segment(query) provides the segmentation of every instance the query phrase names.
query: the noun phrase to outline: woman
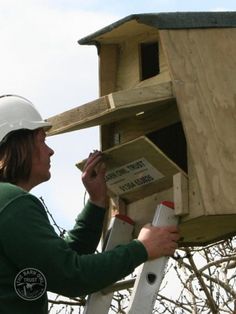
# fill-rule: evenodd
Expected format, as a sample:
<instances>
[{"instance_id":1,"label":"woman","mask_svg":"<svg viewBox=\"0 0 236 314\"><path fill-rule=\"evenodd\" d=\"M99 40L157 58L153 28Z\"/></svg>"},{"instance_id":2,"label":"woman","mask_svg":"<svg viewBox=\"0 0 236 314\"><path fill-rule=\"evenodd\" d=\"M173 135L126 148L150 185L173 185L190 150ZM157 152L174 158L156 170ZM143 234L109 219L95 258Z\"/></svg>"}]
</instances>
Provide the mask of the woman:
<instances>
[{"instance_id":1,"label":"woman","mask_svg":"<svg viewBox=\"0 0 236 314\"><path fill-rule=\"evenodd\" d=\"M157 258L164 255L172 255L177 246L179 235L175 227L158 228L151 226L145 226L141 231L138 237L126 245L121 245L110 251L94 254L101 235L106 206L105 166L102 162L100 152L95 152L89 156L82 175L82 179L89 196L89 200L81 213L77 217L75 226L63 239L58 236L50 224L44 208L39 200L29 192L37 185L50 179L50 158L55 152L45 144L46 131L51 125L43 120L31 102L20 96L8 95L0 97L0 313L35 314L47 314L47 299L46 290L71 297L85 295L99 290L128 275L139 265L149 259Z\"/></svg>"}]
</instances>

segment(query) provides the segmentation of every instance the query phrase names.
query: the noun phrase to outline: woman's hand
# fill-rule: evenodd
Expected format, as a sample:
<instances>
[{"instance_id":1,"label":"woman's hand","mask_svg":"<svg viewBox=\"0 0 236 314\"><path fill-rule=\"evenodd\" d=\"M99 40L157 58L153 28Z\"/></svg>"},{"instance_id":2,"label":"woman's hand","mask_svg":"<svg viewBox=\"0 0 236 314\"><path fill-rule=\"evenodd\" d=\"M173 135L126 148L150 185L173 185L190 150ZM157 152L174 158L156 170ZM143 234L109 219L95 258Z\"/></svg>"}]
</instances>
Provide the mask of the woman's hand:
<instances>
[{"instance_id":1,"label":"woman's hand","mask_svg":"<svg viewBox=\"0 0 236 314\"><path fill-rule=\"evenodd\" d=\"M146 224L141 230L137 239L142 242L146 249L150 260L158 258L162 256L169 256L173 255L175 251L178 247L178 243L177 243L180 238L178 227L174 226L159 227L153 226L150 224Z\"/></svg>"},{"instance_id":2,"label":"woman's hand","mask_svg":"<svg viewBox=\"0 0 236 314\"><path fill-rule=\"evenodd\" d=\"M94 152L90 154L85 164L82 175L82 181L89 195L90 199L91 202L100 207L101 207L105 208L106 206L107 186L106 188L105 175L106 169L105 164L102 160L102 153L99 151L94 151Z\"/></svg>"}]
</instances>

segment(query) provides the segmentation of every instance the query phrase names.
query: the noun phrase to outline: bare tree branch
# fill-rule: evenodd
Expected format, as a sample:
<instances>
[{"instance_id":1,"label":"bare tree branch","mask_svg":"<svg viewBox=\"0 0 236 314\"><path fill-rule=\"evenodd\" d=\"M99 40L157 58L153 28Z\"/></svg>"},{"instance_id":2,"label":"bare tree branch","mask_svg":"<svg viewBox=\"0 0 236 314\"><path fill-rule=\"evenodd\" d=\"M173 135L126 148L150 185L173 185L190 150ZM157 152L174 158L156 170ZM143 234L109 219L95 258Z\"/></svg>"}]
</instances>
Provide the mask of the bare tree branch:
<instances>
[{"instance_id":1,"label":"bare tree branch","mask_svg":"<svg viewBox=\"0 0 236 314\"><path fill-rule=\"evenodd\" d=\"M218 314L218 310L217 306L208 289L195 264L191 254L190 253L190 252L187 248L186 251L187 252L189 253L189 259L190 265L191 265L194 272L198 280L201 287L205 294L210 308L213 314Z\"/></svg>"}]
</instances>

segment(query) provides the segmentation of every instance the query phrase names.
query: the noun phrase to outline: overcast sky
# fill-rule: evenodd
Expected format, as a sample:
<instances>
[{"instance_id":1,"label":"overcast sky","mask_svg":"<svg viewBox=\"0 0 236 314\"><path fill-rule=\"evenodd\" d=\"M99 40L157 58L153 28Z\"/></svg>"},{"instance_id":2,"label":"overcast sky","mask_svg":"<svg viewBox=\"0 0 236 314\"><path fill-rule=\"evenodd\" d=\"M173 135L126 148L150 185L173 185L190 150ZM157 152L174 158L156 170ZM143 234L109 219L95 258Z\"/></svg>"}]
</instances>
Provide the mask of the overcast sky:
<instances>
[{"instance_id":1,"label":"overcast sky","mask_svg":"<svg viewBox=\"0 0 236 314\"><path fill-rule=\"evenodd\" d=\"M139 13L185 11L231 11L236 10L236 1L202 0L195 1L185 0L71 0L20 0L0 0L0 94L12 93L21 95L31 100L39 110L44 119L92 100L98 97L98 65L97 52L95 46L81 46L76 42L80 39L130 14ZM76 162L86 157L91 150L99 148L98 127L48 138L48 144L55 150L55 154L52 158L51 180L34 189L32 193L42 197L59 225L67 229L71 227L77 214L82 207L84 190L80 180L81 173L75 167Z\"/></svg>"}]
</instances>

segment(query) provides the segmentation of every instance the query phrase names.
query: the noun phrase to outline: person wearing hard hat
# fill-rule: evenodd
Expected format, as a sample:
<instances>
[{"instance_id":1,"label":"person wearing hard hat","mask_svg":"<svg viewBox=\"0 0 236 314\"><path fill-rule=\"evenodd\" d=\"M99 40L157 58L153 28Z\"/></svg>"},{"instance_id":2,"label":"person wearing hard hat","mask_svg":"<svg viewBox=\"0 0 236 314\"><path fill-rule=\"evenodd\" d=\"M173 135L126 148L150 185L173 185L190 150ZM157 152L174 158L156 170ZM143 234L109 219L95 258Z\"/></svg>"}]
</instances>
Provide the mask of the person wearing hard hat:
<instances>
[{"instance_id":1,"label":"person wearing hard hat","mask_svg":"<svg viewBox=\"0 0 236 314\"><path fill-rule=\"evenodd\" d=\"M57 235L49 221L43 205L29 190L41 183L50 179L50 159L54 152L45 142L46 132L51 126L49 122L44 121L32 103L23 97L12 95L5 95L0 97L0 314L44 314L48 313L47 291L70 297L85 295L98 291L131 273L136 267L149 259L157 258L166 255L172 255L177 247L179 236L177 227L167 227L159 228L148 225L142 228L138 238L125 245L121 245L110 251L94 254L101 235L103 222L106 209L106 196L105 170L101 152L96 151L90 155L85 165L82 176L82 180L89 195L89 200L82 211L78 216L74 228L68 232L63 239Z\"/></svg>"}]
</instances>

